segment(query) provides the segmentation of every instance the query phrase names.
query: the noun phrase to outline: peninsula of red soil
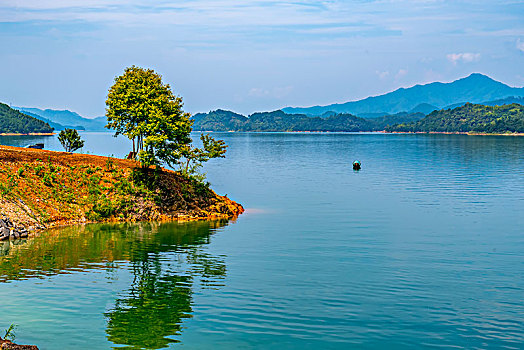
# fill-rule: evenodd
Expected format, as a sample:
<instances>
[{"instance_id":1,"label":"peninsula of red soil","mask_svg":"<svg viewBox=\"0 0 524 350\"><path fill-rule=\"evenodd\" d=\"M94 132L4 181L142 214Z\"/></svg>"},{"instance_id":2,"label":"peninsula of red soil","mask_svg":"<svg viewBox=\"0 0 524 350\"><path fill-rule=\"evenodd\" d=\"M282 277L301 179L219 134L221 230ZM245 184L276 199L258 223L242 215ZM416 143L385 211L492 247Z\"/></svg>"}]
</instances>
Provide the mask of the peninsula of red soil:
<instances>
[{"instance_id":1,"label":"peninsula of red soil","mask_svg":"<svg viewBox=\"0 0 524 350\"><path fill-rule=\"evenodd\" d=\"M113 221L126 221L228 219L236 217L244 211L242 206L226 197L218 195L206 185L173 171L162 169L158 171L140 168L139 164L134 161L107 157L4 146L0 146L0 219L10 220L17 227L33 231L53 226L92 222Z\"/></svg>"}]
</instances>

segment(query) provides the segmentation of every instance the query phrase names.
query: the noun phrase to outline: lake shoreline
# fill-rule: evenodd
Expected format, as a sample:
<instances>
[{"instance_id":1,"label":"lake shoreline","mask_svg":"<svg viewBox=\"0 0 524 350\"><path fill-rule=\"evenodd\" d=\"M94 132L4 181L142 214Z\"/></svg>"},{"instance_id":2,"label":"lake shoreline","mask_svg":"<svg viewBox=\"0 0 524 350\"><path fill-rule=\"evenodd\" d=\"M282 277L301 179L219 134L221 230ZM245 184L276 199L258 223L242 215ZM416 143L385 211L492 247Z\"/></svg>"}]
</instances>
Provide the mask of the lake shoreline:
<instances>
[{"instance_id":1,"label":"lake shoreline","mask_svg":"<svg viewBox=\"0 0 524 350\"><path fill-rule=\"evenodd\" d=\"M459 135L480 136L524 136L524 133L488 133L466 132L402 132L398 131L388 132L384 131L381 133L392 134L432 134L453 135Z\"/></svg>"},{"instance_id":2,"label":"lake shoreline","mask_svg":"<svg viewBox=\"0 0 524 350\"><path fill-rule=\"evenodd\" d=\"M220 131L200 130L195 130L194 132L222 133L261 133L276 134L280 133L293 134L293 133L300 134L364 134L431 134L454 135L484 136L524 136L524 133L488 133L466 132L423 132L391 131L391 132L383 130L379 131L230 131Z\"/></svg>"},{"instance_id":3,"label":"lake shoreline","mask_svg":"<svg viewBox=\"0 0 524 350\"><path fill-rule=\"evenodd\" d=\"M171 221L185 221L231 219L245 212L243 206L224 196L219 195L205 185L166 169L156 170L139 168L136 161L108 157L5 146L0 146L0 219L10 223L9 228L1 228L0 240L18 238L21 232L33 233L53 227L102 222Z\"/></svg>"},{"instance_id":4,"label":"lake shoreline","mask_svg":"<svg viewBox=\"0 0 524 350\"><path fill-rule=\"evenodd\" d=\"M51 136L56 135L56 133L0 133L0 136Z\"/></svg>"}]
</instances>

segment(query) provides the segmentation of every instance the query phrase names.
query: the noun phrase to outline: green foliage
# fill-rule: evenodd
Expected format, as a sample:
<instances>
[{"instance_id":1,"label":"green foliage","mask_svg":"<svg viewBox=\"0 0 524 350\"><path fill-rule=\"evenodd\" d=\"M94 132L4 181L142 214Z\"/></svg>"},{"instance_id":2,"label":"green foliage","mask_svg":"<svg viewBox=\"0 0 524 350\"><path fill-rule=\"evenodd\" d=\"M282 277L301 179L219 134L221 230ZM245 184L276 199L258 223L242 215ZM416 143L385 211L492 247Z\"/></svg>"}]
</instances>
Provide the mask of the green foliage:
<instances>
[{"instance_id":1,"label":"green foliage","mask_svg":"<svg viewBox=\"0 0 524 350\"><path fill-rule=\"evenodd\" d=\"M158 183L159 177L160 172L158 168L154 169L146 168L133 168L131 175L131 181L137 186L142 186L149 190L154 190L158 187Z\"/></svg>"},{"instance_id":2,"label":"green foliage","mask_svg":"<svg viewBox=\"0 0 524 350\"><path fill-rule=\"evenodd\" d=\"M66 151L67 152L73 152L83 147L84 146L84 142L79 135L77 130L71 129L66 128L59 133L58 139Z\"/></svg>"},{"instance_id":3,"label":"green foliage","mask_svg":"<svg viewBox=\"0 0 524 350\"><path fill-rule=\"evenodd\" d=\"M107 198L103 196L94 197L93 208L88 212L86 216L90 220L96 221L97 220L110 218L112 216L116 213L118 209L112 201Z\"/></svg>"},{"instance_id":4,"label":"green foliage","mask_svg":"<svg viewBox=\"0 0 524 350\"><path fill-rule=\"evenodd\" d=\"M514 104L499 106L487 106L468 103L464 106L453 109L434 111L426 117L419 121L413 123L401 124L387 128L386 131L413 132L465 132L488 133L524 133L524 106L518 104Z\"/></svg>"},{"instance_id":5,"label":"green foliage","mask_svg":"<svg viewBox=\"0 0 524 350\"><path fill-rule=\"evenodd\" d=\"M5 330L5 333L3 339L6 340L10 340L8 341L14 342L16 338L15 330L17 326L18 325L12 324Z\"/></svg>"},{"instance_id":6,"label":"green foliage","mask_svg":"<svg viewBox=\"0 0 524 350\"><path fill-rule=\"evenodd\" d=\"M49 187L53 186L53 182L54 178L53 179L53 174L48 173L44 173L42 179L45 185Z\"/></svg>"},{"instance_id":7,"label":"green foliage","mask_svg":"<svg viewBox=\"0 0 524 350\"><path fill-rule=\"evenodd\" d=\"M169 85L163 83L160 75L149 69L133 66L125 69L124 74L116 78L114 85L110 88L106 102L108 123L106 127L116 130L115 136L122 134L133 141L133 153L144 167L159 166L164 163L173 168L179 168L188 174L195 174L200 165L211 158L224 157L226 147L223 141L218 141L206 135L202 135L203 149L195 148L191 145L190 133L192 129L192 122L189 114L182 110L183 105L182 98L174 95Z\"/></svg>"},{"instance_id":8,"label":"green foliage","mask_svg":"<svg viewBox=\"0 0 524 350\"><path fill-rule=\"evenodd\" d=\"M114 170L114 160L111 158L109 156L106 162L106 171L111 172L115 171Z\"/></svg>"},{"instance_id":9,"label":"green foliage","mask_svg":"<svg viewBox=\"0 0 524 350\"><path fill-rule=\"evenodd\" d=\"M202 148L190 147L185 148L182 152L182 159L180 163L180 170L183 175L190 176L194 176L202 182L205 178L205 174L199 174L198 170L202 167L202 163L214 158L224 158L226 152L227 146L223 140L216 140L208 134L201 134L200 140L201 139L203 146Z\"/></svg>"},{"instance_id":10,"label":"green foliage","mask_svg":"<svg viewBox=\"0 0 524 350\"><path fill-rule=\"evenodd\" d=\"M35 133L51 133L54 129L46 123L33 117L29 116L11 108L7 104L0 103L0 133L16 133L20 134Z\"/></svg>"},{"instance_id":11,"label":"green foliage","mask_svg":"<svg viewBox=\"0 0 524 350\"><path fill-rule=\"evenodd\" d=\"M3 196L7 196L18 186L18 182L13 174L9 174L5 183L0 183L0 192Z\"/></svg>"},{"instance_id":12,"label":"green foliage","mask_svg":"<svg viewBox=\"0 0 524 350\"><path fill-rule=\"evenodd\" d=\"M122 134L133 140L133 153L138 155L139 159L144 166L158 165L163 161L172 163L177 161L181 155L179 150L190 143L191 122L189 118L190 115L182 110L182 98L174 95L171 90L169 85L162 82L160 75L151 70L133 66L125 69L124 74L116 78L114 84L110 89L106 102L108 123L106 127L115 130L117 135Z\"/></svg>"},{"instance_id":13,"label":"green foliage","mask_svg":"<svg viewBox=\"0 0 524 350\"><path fill-rule=\"evenodd\" d=\"M41 176L42 174L42 172L44 168L43 166L38 165L34 167L35 174L38 176Z\"/></svg>"}]
</instances>

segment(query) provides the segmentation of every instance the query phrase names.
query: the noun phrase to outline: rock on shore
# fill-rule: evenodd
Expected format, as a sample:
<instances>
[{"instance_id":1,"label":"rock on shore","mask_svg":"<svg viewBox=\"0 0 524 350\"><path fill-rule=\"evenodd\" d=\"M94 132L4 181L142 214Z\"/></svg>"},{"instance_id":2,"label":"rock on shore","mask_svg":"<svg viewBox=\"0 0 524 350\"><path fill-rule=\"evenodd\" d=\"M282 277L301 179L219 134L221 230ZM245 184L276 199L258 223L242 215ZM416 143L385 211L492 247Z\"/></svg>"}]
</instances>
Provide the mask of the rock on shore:
<instances>
[{"instance_id":1,"label":"rock on shore","mask_svg":"<svg viewBox=\"0 0 524 350\"><path fill-rule=\"evenodd\" d=\"M8 340L4 340L0 337L0 350L39 350L38 346L32 345L18 345Z\"/></svg>"},{"instance_id":2,"label":"rock on shore","mask_svg":"<svg viewBox=\"0 0 524 350\"><path fill-rule=\"evenodd\" d=\"M0 218L0 241L11 239L27 238L29 234L28 230L22 226L15 226L9 218L4 216Z\"/></svg>"}]
</instances>

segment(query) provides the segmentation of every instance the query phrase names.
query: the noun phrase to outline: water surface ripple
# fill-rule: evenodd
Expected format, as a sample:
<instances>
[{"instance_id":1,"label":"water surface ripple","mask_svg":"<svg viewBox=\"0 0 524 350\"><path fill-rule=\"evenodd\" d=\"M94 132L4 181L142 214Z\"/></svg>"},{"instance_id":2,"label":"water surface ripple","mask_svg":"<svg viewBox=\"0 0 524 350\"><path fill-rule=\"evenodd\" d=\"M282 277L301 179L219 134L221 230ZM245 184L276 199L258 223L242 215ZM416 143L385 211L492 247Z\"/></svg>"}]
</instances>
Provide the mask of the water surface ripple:
<instances>
[{"instance_id":1,"label":"water surface ripple","mask_svg":"<svg viewBox=\"0 0 524 350\"><path fill-rule=\"evenodd\" d=\"M229 146L227 159L210 161L205 168L214 190L242 203L248 211L235 222L170 224L99 225L53 230L23 244L4 246L0 260L0 308L3 323L19 323L19 339L24 343L37 343L42 349L71 348L106 349L112 347L142 348L231 349L342 349L353 348L378 349L443 348L474 349L496 348L521 349L524 343L524 138L495 136L271 133L217 133ZM127 145L104 134L85 134L87 147L113 141L112 154L125 154ZM358 173L350 167L357 158L364 166ZM57 147L55 139L48 140L50 148ZM103 154L104 150L93 148L93 152Z\"/></svg>"}]
</instances>

